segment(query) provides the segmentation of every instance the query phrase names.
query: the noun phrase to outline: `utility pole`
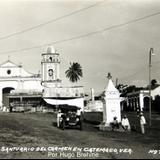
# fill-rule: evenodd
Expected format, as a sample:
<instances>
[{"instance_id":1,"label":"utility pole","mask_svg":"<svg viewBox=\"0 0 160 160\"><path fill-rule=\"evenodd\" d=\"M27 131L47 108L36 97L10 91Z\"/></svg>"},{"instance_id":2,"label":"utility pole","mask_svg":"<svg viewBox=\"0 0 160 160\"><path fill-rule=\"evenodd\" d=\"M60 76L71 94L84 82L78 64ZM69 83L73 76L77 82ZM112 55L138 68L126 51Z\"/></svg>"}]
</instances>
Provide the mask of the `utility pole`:
<instances>
[{"instance_id":1,"label":"utility pole","mask_svg":"<svg viewBox=\"0 0 160 160\"><path fill-rule=\"evenodd\" d=\"M151 102L152 104L151 99L151 66L152 68L151 62L151 58L153 54L154 56L153 52L153 48L150 48L149 55L149 124L150 128L152 124L152 119L151 112L152 114L151 107Z\"/></svg>"},{"instance_id":2,"label":"utility pole","mask_svg":"<svg viewBox=\"0 0 160 160\"><path fill-rule=\"evenodd\" d=\"M118 78L116 78L116 88L118 85Z\"/></svg>"}]
</instances>

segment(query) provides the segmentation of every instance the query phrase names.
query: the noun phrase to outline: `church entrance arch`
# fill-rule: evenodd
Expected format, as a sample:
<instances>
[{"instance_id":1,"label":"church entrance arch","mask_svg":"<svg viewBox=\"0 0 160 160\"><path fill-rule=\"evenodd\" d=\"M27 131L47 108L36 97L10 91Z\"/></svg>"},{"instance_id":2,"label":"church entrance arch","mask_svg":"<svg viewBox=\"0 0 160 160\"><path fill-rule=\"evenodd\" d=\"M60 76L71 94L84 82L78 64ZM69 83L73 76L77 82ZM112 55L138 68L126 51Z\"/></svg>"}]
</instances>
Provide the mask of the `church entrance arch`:
<instances>
[{"instance_id":1,"label":"church entrance arch","mask_svg":"<svg viewBox=\"0 0 160 160\"><path fill-rule=\"evenodd\" d=\"M149 97L147 96L145 97L144 98L144 110L147 111L149 110Z\"/></svg>"},{"instance_id":2,"label":"church entrance arch","mask_svg":"<svg viewBox=\"0 0 160 160\"><path fill-rule=\"evenodd\" d=\"M9 98L7 97L12 90L15 90L15 88L11 87L6 87L2 89L2 93L3 97L2 95L3 99L2 100L3 106L9 106Z\"/></svg>"}]
</instances>

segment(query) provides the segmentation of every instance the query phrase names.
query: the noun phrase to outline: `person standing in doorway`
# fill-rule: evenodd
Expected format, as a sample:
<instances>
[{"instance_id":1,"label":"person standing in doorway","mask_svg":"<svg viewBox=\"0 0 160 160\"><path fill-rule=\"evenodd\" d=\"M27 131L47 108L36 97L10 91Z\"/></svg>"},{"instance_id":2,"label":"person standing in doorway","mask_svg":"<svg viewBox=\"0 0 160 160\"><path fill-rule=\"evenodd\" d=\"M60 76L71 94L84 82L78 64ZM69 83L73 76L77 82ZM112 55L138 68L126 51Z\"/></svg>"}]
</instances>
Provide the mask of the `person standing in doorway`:
<instances>
[{"instance_id":1,"label":"person standing in doorway","mask_svg":"<svg viewBox=\"0 0 160 160\"><path fill-rule=\"evenodd\" d=\"M144 118L142 111L140 114L140 119L141 133L144 134L145 134L145 127L146 123L145 116Z\"/></svg>"}]
</instances>

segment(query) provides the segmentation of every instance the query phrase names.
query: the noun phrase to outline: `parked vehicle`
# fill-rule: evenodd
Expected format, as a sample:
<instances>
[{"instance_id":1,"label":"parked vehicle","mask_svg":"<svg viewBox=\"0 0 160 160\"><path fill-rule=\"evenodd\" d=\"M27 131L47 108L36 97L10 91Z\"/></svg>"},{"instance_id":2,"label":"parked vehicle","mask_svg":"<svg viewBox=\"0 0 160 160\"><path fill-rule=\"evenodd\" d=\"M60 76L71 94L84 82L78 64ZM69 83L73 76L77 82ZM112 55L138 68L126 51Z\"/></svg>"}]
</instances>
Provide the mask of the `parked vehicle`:
<instances>
[{"instance_id":1,"label":"parked vehicle","mask_svg":"<svg viewBox=\"0 0 160 160\"><path fill-rule=\"evenodd\" d=\"M78 127L81 131L82 129L82 116L80 110L80 108L76 106L62 105L63 106L59 106L59 113L57 115L57 126L62 129L64 130L67 127Z\"/></svg>"}]
</instances>

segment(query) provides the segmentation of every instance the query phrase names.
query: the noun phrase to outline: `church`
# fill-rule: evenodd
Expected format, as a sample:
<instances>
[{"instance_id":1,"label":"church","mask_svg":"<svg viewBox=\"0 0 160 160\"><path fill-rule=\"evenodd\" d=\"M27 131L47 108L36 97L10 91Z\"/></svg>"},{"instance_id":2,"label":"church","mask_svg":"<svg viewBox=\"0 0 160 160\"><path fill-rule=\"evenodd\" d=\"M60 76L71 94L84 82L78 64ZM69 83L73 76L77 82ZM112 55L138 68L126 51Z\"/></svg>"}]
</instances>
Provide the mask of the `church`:
<instances>
[{"instance_id":1,"label":"church","mask_svg":"<svg viewBox=\"0 0 160 160\"><path fill-rule=\"evenodd\" d=\"M12 111L12 109L18 111L30 110L34 107L40 105L42 101L52 106L64 105L65 104L70 105L74 105L81 108L82 111L84 108L84 95L83 86L76 86L70 87L64 86L60 77L60 69L59 71L60 66L59 53L55 50L53 46L48 46L45 52L46 53L42 53L41 68L41 74L34 74L29 72L24 69L22 65L18 65L14 63L9 59L5 62L0 65L0 111Z\"/></svg>"},{"instance_id":2,"label":"church","mask_svg":"<svg viewBox=\"0 0 160 160\"><path fill-rule=\"evenodd\" d=\"M22 65L17 65L11 61L9 60L7 60L7 61L1 64L0 67L0 110L5 111L9 106L9 98L8 96L13 94L15 95L16 93L18 99L21 97L17 95L23 94L28 92L29 93L34 93L34 92L38 93L42 93L43 88L41 85L41 80L40 75L30 73L24 69L23 69Z\"/></svg>"}]
</instances>

